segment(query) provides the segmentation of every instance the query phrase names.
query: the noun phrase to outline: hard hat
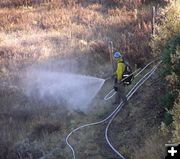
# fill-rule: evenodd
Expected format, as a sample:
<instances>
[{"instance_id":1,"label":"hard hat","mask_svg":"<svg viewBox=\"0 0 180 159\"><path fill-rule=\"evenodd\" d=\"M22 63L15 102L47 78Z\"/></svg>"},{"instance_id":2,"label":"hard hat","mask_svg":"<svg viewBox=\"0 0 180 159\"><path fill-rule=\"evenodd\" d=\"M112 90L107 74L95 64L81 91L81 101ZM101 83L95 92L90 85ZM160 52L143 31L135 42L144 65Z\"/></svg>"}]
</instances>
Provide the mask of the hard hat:
<instances>
[{"instance_id":1,"label":"hard hat","mask_svg":"<svg viewBox=\"0 0 180 159\"><path fill-rule=\"evenodd\" d=\"M118 58L122 57L121 53L119 52L115 52L114 54L114 58Z\"/></svg>"}]
</instances>

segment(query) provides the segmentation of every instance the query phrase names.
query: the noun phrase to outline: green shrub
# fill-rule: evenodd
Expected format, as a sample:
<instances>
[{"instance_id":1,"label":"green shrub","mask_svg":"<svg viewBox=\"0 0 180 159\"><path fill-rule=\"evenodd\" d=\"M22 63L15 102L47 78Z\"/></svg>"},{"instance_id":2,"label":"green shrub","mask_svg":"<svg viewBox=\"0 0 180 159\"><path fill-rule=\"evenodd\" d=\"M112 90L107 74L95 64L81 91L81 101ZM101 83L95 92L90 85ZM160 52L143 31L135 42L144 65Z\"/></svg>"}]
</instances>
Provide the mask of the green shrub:
<instances>
[{"instance_id":1,"label":"green shrub","mask_svg":"<svg viewBox=\"0 0 180 159\"><path fill-rule=\"evenodd\" d=\"M179 52L180 44L180 35L178 32L178 34L174 36L166 43L162 52L162 56L163 66L161 70L164 80L165 78L168 84L167 89L168 90L165 95L161 97L160 104L163 107L168 110L172 109L175 101L178 96L178 91L176 90L180 89L179 85L180 77L180 50ZM171 115L169 112L165 112L164 117L164 122L166 125L170 125L173 121L172 113ZM169 86L171 87L168 87Z\"/></svg>"},{"instance_id":2,"label":"green shrub","mask_svg":"<svg viewBox=\"0 0 180 159\"><path fill-rule=\"evenodd\" d=\"M166 94L165 95L160 97L160 104L163 108L168 109L168 110L172 108L173 105L175 100L175 96L174 93L170 92L166 92Z\"/></svg>"},{"instance_id":3,"label":"green shrub","mask_svg":"<svg viewBox=\"0 0 180 159\"><path fill-rule=\"evenodd\" d=\"M171 114L168 112L167 111L164 115L164 122L166 125L170 125L173 121L172 114Z\"/></svg>"},{"instance_id":4,"label":"green shrub","mask_svg":"<svg viewBox=\"0 0 180 159\"><path fill-rule=\"evenodd\" d=\"M162 53L162 59L164 66L163 64L163 68L165 72L164 76L168 75L173 73L171 72L177 72L180 77L179 69L180 61L180 56L178 55L179 53L178 48L180 45L180 35L179 33L172 38L165 44L164 49L163 48L161 55Z\"/></svg>"},{"instance_id":5,"label":"green shrub","mask_svg":"<svg viewBox=\"0 0 180 159\"><path fill-rule=\"evenodd\" d=\"M159 19L157 22L156 29L156 33L153 38L152 41L151 45L153 50L154 50L154 54L155 56L159 56L159 55L162 51L162 50L169 40L170 39L174 36L180 33L180 25L179 21L180 13L180 3L173 1L175 2L173 2L165 8L163 9L159 9L157 19ZM175 46L176 44L176 40L173 42ZM174 48L174 49L176 48L172 47L170 48ZM173 51L172 49L171 51Z\"/></svg>"},{"instance_id":6,"label":"green shrub","mask_svg":"<svg viewBox=\"0 0 180 159\"><path fill-rule=\"evenodd\" d=\"M169 112L169 110L173 110L174 108L173 107L178 94L178 89L180 89L180 57L180 25L179 21L180 13L180 3L174 1L168 5L164 8L163 9L159 9L159 18L156 27L156 33L153 37L153 39L151 45L155 56L161 56L162 64L162 66L160 72L163 81L165 82L166 86L166 93L162 96L161 96L159 101L161 106L165 109L167 110L164 115L164 123L167 125L171 124L173 120L173 116L174 114L172 112L172 116Z\"/></svg>"}]
</instances>

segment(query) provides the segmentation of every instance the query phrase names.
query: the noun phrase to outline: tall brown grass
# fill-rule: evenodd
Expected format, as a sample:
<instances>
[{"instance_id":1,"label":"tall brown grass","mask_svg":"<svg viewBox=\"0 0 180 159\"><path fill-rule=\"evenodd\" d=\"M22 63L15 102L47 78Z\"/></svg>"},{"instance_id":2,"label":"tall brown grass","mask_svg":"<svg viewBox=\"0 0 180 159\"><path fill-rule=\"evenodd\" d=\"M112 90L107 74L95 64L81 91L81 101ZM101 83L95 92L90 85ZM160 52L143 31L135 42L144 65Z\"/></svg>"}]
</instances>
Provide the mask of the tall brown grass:
<instances>
[{"instance_id":1,"label":"tall brown grass","mask_svg":"<svg viewBox=\"0 0 180 159\"><path fill-rule=\"evenodd\" d=\"M10 9L5 8L0 10L0 30L7 33L6 35L1 34L2 40L0 47L3 52L3 48L12 48L13 52L17 50L16 54L23 56L24 53L31 56L40 57L44 51L48 52L45 57L52 56L57 54L61 55L68 52L88 52L93 51L98 54L102 52L102 50L107 50L107 45L109 40L113 41L114 45L114 50L118 50L126 52L129 60L133 63L141 63L150 57L151 50L148 45L148 42L150 38L151 30L151 10L147 11L139 11L138 15L134 10L127 11L120 8L111 8L105 7L101 4L95 3L97 4L92 4L85 7L76 4L61 8L49 8L49 5L45 6L28 8ZM94 51L91 44L97 41L101 41L104 45L99 46ZM56 44L61 44L61 46L57 46ZM49 49L45 49L47 45ZM13 48L13 41L15 46ZM43 45L36 45L39 43ZM33 49L31 50L31 45Z\"/></svg>"},{"instance_id":2,"label":"tall brown grass","mask_svg":"<svg viewBox=\"0 0 180 159\"><path fill-rule=\"evenodd\" d=\"M112 41L114 45L114 51L118 50L126 53L128 58L131 63L143 63L151 57L151 50L147 44L151 36L151 8L142 9L137 11L133 9L138 6L133 5L133 7L123 1L119 1L124 3L112 5L112 1L108 1L105 6L102 0L100 3L88 3L83 1L77 1L83 5L75 4L73 0L63 1L53 0L49 1L17 0L2 0L0 3L0 74L0 80L8 85L18 80L20 72L28 66L37 63L43 62L51 58L58 59L70 57L75 58L82 56L86 59L93 56L86 64L91 67L91 70L95 68L97 74L101 74L102 70L98 70L97 66L101 65L100 68L104 68L107 62L109 64L108 42ZM0 116L1 138L5 138L8 142L2 142L3 147L7 148L8 153L0 152L2 158L13 159L16 152L15 147L19 141L21 146L23 139L29 139L32 145L39 142L42 147L41 150L46 152L55 147L60 138L72 127L73 115L64 109L51 103L46 105L38 101L28 101L21 91L14 90L14 88L4 89L0 88L0 105L1 111ZM53 118L51 112L56 112ZM58 117L63 115L63 120ZM39 135L44 137L39 139ZM13 153L10 153L11 149Z\"/></svg>"},{"instance_id":3,"label":"tall brown grass","mask_svg":"<svg viewBox=\"0 0 180 159\"><path fill-rule=\"evenodd\" d=\"M165 145L167 143L167 139L166 141L165 138L160 135L156 135L158 134L151 136L147 139L146 139L144 144L143 146L136 149L135 154L133 158L134 159L142 159L146 158L147 159L161 159L165 158L166 154L166 150Z\"/></svg>"}]
</instances>

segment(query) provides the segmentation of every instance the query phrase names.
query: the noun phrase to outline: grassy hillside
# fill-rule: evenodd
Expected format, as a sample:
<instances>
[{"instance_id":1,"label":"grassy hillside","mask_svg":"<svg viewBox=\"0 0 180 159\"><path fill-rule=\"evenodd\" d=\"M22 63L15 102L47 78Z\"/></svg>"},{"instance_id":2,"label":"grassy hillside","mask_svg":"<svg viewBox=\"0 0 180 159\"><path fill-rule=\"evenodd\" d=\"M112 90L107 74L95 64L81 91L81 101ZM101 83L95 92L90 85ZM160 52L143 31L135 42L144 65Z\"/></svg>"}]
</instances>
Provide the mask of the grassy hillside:
<instances>
[{"instance_id":1,"label":"grassy hillside","mask_svg":"<svg viewBox=\"0 0 180 159\"><path fill-rule=\"evenodd\" d=\"M63 102L60 104L55 101L47 99L46 103L36 97L28 98L21 86L23 85L22 81L25 77L31 67L36 67L56 71L63 71L96 76L97 77L105 78L112 73L109 57L109 42L112 41L114 46L114 51L118 50L124 53L126 59L128 59L133 68L137 65L141 66L145 64L153 58L152 51L155 47L151 48L149 44L151 38L152 28L151 22L152 20L152 6L166 5L165 1L152 1L148 0L144 1L139 0L133 1L120 0L94 1L90 1L83 0L75 2L71 0L36 0L2 0L0 3L0 107L0 159L36 159L53 151L47 158L52 159L64 159L72 157L69 151L65 144L64 138L70 130L84 123L101 119L107 115L114 107L111 103L107 103L101 100L105 94L112 86L112 80L104 86L92 104L92 108L88 114L78 110L69 110ZM156 93L161 95L165 87L159 79L159 75L156 74L155 78L150 80L135 96L132 100L116 119L113 124L111 134L113 139L119 141L115 143L126 157L138 159L144 158L150 147L152 153L157 151L153 141L157 141L158 138L162 136L159 132L159 128L163 117L164 111L159 105L158 100L152 96ZM115 157L103 141L103 126L87 129L80 133L82 143L76 147L79 158L93 158L102 159L108 157ZM165 136L156 146L160 149L158 156L164 155L163 148L164 142L168 140ZM80 141L78 134L72 141L73 145ZM137 151L140 147L144 147L141 157ZM141 92L145 93L141 97ZM158 38L157 43L161 41Z\"/></svg>"},{"instance_id":2,"label":"grassy hillside","mask_svg":"<svg viewBox=\"0 0 180 159\"><path fill-rule=\"evenodd\" d=\"M121 50L128 53L128 57L131 62L134 63L144 62L150 55L151 49L147 45L150 37L151 29L151 7L150 5L145 8L141 8L137 11L133 9L135 4L128 5L122 3L120 8L115 6L107 5L99 3L93 3L87 4L87 3L68 5L65 7L62 2L55 5L56 0L51 3L41 3L37 6L25 5L20 4L15 7L8 8L6 7L1 8L0 15L2 18L0 19L1 41L1 56L8 53L8 57L14 59L18 56L22 57L23 61L27 59L35 60L52 56L61 55L61 56L69 54L82 54L86 52L92 52L98 54L107 54L108 41L113 41L115 50ZM9 1L8 6L12 6L16 1Z\"/></svg>"}]
</instances>

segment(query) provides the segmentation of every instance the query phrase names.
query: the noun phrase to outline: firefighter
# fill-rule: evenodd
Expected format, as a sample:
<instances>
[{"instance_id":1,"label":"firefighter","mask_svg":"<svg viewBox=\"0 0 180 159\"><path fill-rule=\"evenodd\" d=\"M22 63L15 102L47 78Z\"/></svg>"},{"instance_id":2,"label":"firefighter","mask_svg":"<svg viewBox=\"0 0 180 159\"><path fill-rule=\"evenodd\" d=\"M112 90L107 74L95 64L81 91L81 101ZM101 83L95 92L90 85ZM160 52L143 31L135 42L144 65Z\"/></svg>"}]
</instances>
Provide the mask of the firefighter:
<instances>
[{"instance_id":1,"label":"firefighter","mask_svg":"<svg viewBox=\"0 0 180 159\"><path fill-rule=\"evenodd\" d=\"M114 53L114 57L116 64L116 69L113 75L114 81L114 90L117 91L115 99L115 104L120 104L121 100L126 104L127 103L127 99L125 93L125 87L122 81L121 81L123 78L123 74L125 71L126 66L122 58L122 56L120 52L116 52Z\"/></svg>"}]
</instances>

